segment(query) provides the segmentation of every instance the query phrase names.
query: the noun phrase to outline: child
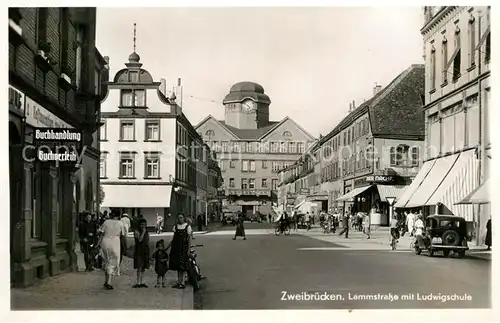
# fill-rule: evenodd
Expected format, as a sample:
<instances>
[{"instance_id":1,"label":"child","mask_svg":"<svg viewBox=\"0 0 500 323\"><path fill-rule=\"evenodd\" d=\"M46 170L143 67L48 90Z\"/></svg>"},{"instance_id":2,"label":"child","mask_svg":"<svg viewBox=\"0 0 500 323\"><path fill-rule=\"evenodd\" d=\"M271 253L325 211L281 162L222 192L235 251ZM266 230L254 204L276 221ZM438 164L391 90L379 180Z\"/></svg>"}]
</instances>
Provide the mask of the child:
<instances>
[{"instance_id":1,"label":"child","mask_svg":"<svg viewBox=\"0 0 500 323\"><path fill-rule=\"evenodd\" d=\"M134 249L134 269L137 269L137 283L132 288L147 288L148 286L143 282L143 278L145 270L149 269L150 263L149 239L149 235L146 228L147 224L146 219L139 219L139 226L138 230L134 232L134 238L135 242Z\"/></svg>"},{"instance_id":2,"label":"child","mask_svg":"<svg viewBox=\"0 0 500 323\"><path fill-rule=\"evenodd\" d=\"M166 287L165 276L168 270L168 255L166 251L163 238L156 243L156 251L152 254L155 261L155 271L157 275L157 283L155 286L156 288L160 287L160 281L161 283L161 287Z\"/></svg>"}]
</instances>

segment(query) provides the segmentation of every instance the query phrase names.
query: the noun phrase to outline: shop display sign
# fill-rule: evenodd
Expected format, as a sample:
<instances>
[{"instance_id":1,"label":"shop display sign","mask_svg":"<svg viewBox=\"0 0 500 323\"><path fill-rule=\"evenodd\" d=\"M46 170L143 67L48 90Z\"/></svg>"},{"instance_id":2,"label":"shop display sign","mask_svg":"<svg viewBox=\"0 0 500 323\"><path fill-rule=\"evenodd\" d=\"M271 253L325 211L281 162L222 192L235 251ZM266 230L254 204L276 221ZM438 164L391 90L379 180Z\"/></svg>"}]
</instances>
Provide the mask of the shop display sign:
<instances>
[{"instance_id":1,"label":"shop display sign","mask_svg":"<svg viewBox=\"0 0 500 323\"><path fill-rule=\"evenodd\" d=\"M394 181L394 176L378 175L372 175L366 177L366 182L377 183L389 183Z\"/></svg>"}]
</instances>

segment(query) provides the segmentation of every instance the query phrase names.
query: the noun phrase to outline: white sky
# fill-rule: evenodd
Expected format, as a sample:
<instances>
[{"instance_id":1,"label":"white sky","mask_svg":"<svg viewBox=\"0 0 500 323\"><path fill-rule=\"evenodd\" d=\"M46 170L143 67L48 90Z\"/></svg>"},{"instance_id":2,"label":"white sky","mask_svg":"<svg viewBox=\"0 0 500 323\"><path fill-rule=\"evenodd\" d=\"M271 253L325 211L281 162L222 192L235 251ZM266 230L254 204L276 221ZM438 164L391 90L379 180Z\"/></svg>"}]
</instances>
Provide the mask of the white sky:
<instances>
[{"instance_id":1,"label":"white sky","mask_svg":"<svg viewBox=\"0 0 500 323\"><path fill-rule=\"evenodd\" d=\"M133 48L133 22L137 23L137 50L144 68L150 72L155 80L166 78L168 87L175 85L178 77L182 78L184 96L183 100L184 112L194 126L210 113L220 120L225 116L222 101L234 82L251 81L261 84L272 101L270 108L271 120L280 120L288 115L314 136L328 133L346 114L352 99L358 105L371 97L375 82L384 86L411 64L422 63L422 38L419 31L423 24L421 6L364 8L360 7L284 8L97 8L97 46L102 55L110 57L111 77L122 68Z\"/></svg>"}]
</instances>

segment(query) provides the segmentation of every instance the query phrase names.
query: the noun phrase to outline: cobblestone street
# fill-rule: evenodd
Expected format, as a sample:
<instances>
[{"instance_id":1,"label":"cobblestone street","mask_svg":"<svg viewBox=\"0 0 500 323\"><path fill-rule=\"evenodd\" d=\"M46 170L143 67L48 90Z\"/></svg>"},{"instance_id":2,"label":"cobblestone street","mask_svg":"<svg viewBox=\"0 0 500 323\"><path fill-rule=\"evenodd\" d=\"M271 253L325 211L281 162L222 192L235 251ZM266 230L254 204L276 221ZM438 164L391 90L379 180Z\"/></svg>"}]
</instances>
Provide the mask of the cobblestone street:
<instances>
[{"instance_id":1,"label":"cobblestone street","mask_svg":"<svg viewBox=\"0 0 500 323\"><path fill-rule=\"evenodd\" d=\"M171 310L192 309L193 305L193 294L191 286L187 286L185 290L174 289L170 287L176 281L176 272L167 272L167 288L154 288L156 281L156 275L152 268L145 273L145 281L149 288L132 289L132 286L135 282L135 272L133 268L133 259L125 258L122 264L122 275L113 279L114 290L106 290L102 287L104 279L104 274L102 270L97 270L91 273L81 272L68 273L46 279L26 289L11 289L11 310L96 310L115 309L133 310L144 309L167 309Z\"/></svg>"}]
</instances>

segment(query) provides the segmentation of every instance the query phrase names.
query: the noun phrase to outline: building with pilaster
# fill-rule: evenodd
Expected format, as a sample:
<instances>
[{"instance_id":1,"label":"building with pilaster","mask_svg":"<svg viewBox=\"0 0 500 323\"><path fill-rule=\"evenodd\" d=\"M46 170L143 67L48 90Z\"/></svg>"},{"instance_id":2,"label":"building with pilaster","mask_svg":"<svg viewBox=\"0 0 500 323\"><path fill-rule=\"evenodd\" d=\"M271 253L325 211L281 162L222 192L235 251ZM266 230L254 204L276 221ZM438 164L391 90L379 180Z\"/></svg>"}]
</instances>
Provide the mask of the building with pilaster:
<instances>
[{"instance_id":1,"label":"building with pilaster","mask_svg":"<svg viewBox=\"0 0 500 323\"><path fill-rule=\"evenodd\" d=\"M227 212L242 212L248 217L253 217L258 214L267 215L270 211L273 203L277 202L278 171L290 165L305 152L307 148L315 139L306 131L290 118L286 117L280 121L270 121L269 116L269 109L271 101L261 85L253 82L240 82L233 85L223 101L225 112L225 120L218 120L209 115L195 127L207 144L216 152L224 182L224 207Z\"/></svg>"},{"instance_id":2,"label":"building with pilaster","mask_svg":"<svg viewBox=\"0 0 500 323\"><path fill-rule=\"evenodd\" d=\"M489 122L491 118L490 106L491 88L491 35L490 8L477 6L446 6L444 7L424 7L425 20L421 32L423 37L426 74L425 87L425 104L424 109L426 134L424 164L410 187L396 204L397 207L406 208L423 207L425 214L456 214L475 224L477 243L482 244L484 240L486 223L490 216L489 205L477 206L456 204L491 176L491 144Z\"/></svg>"},{"instance_id":3,"label":"building with pilaster","mask_svg":"<svg viewBox=\"0 0 500 323\"><path fill-rule=\"evenodd\" d=\"M10 228L11 283L17 286L28 286L38 279L77 269L77 258L75 252L75 229L80 203L92 206L94 202L93 193L79 203L81 196L77 194L78 176L82 169L87 169L84 181L95 190L98 181L94 166L96 145L95 134L99 126L98 114L100 109L100 99L104 85L100 82L102 75L106 73L103 59L95 47L96 8L26 8L9 8L9 118ZM36 128L71 129L83 135L80 143L74 146L76 153L80 156L85 147L91 147L85 155L83 163L42 161L37 158L34 136Z\"/></svg>"}]
</instances>

